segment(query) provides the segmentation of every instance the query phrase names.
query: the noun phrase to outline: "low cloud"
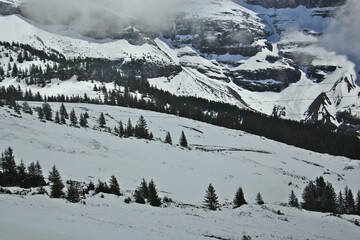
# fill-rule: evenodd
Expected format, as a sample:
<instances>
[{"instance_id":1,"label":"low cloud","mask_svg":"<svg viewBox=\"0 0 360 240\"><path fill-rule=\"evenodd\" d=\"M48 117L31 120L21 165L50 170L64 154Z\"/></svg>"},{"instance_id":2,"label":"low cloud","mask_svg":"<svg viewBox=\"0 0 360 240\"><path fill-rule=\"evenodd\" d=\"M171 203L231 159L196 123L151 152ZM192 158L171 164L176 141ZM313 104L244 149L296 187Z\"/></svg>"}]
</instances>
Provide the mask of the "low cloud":
<instances>
[{"instance_id":1,"label":"low cloud","mask_svg":"<svg viewBox=\"0 0 360 240\"><path fill-rule=\"evenodd\" d=\"M25 3L21 6L22 14L34 20L44 24L48 24L65 25L75 27L82 29L96 29L120 27L125 27L129 25L134 25L134 23L141 23L141 25L151 29L160 29L168 27L170 25L169 21L170 13L185 4L188 0L100 0L38 0L33 0Z\"/></svg>"},{"instance_id":2,"label":"low cloud","mask_svg":"<svg viewBox=\"0 0 360 240\"><path fill-rule=\"evenodd\" d=\"M329 28L326 33L321 40L322 44L328 48L329 50L333 50L341 54L346 54L352 61L356 62L359 69L360 61L360 32L359 28L360 24L360 0L348 0L345 6L341 7L337 13L336 18Z\"/></svg>"}]
</instances>

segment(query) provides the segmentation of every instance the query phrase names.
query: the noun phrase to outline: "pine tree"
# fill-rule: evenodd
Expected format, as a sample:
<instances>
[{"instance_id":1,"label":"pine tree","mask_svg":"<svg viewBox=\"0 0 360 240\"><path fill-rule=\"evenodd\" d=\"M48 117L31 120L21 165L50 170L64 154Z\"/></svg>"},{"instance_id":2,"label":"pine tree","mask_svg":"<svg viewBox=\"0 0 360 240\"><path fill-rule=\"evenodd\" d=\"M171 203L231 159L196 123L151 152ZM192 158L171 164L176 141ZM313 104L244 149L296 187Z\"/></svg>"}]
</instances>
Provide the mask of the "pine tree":
<instances>
[{"instance_id":1,"label":"pine tree","mask_svg":"<svg viewBox=\"0 0 360 240\"><path fill-rule=\"evenodd\" d=\"M124 137L125 132L122 121L120 121L119 124L119 137Z\"/></svg>"},{"instance_id":2,"label":"pine tree","mask_svg":"<svg viewBox=\"0 0 360 240\"><path fill-rule=\"evenodd\" d=\"M19 71L16 63L13 64L12 72L11 76L13 77L17 77L19 73Z\"/></svg>"},{"instance_id":3,"label":"pine tree","mask_svg":"<svg viewBox=\"0 0 360 240\"><path fill-rule=\"evenodd\" d=\"M96 194L101 192L104 193L111 193L111 192L106 182L101 182L103 181L98 180L98 183L95 189L95 192Z\"/></svg>"},{"instance_id":4,"label":"pine tree","mask_svg":"<svg viewBox=\"0 0 360 240\"><path fill-rule=\"evenodd\" d=\"M44 103L42 106L43 111L45 119L50 121L51 119L52 121L52 111L51 107L48 103Z\"/></svg>"},{"instance_id":5,"label":"pine tree","mask_svg":"<svg viewBox=\"0 0 360 240\"><path fill-rule=\"evenodd\" d=\"M239 187L237 191L233 200L233 208L237 208L243 206L241 205L247 204L246 200L245 200L243 191L241 187Z\"/></svg>"},{"instance_id":6,"label":"pine tree","mask_svg":"<svg viewBox=\"0 0 360 240\"><path fill-rule=\"evenodd\" d=\"M346 214L351 214L355 213L355 203L354 198L352 192L353 191L346 186L344 191L345 193L345 211Z\"/></svg>"},{"instance_id":7,"label":"pine tree","mask_svg":"<svg viewBox=\"0 0 360 240\"><path fill-rule=\"evenodd\" d=\"M88 123L87 120L83 114L80 114L80 126L82 127L86 127L84 128L88 127Z\"/></svg>"},{"instance_id":8,"label":"pine tree","mask_svg":"<svg viewBox=\"0 0 360 240\"><path fill-rule=\"evenodd\" d=\"M210 183L206 191L203 203L204 206L209 209L215 211L220 207L218 200L218 197L212 184Z\"/></svg>"},{"instance_id":9,"label":"pine tree","mask_svg":"<svg viewBox=\"0 0 360 240\"><path fill-rule=\"evenodd\" d=\"M56 168L56 166L54 165L49 173L49 177L48 178L51 183L51 190L50 197L53 198L60 198L64 196L64 192L63 191L64 185L61 179L61 178L60 174Z\"/></svg>"},{"instance_id":10,"label":"pine tree","mask_svg":"<svg viewBox=\"0 0 360 240\"><path fill-rule=\"evenodd\" d=\"M66 124L66 119L64 115L61 115L60 120L60 124Z\"/></svg>"},{"instance_id":11,"label":"pine tree","mask_svg":"<svg viewBox=\"0 0 360 240\"><path fill-rule=\"evenodd\" d=\"M133 135L133 129L132 124L130 119L129 117L125 133L126 138L127 137L132 137Z\"/></svg>"},{"instance_id":12,"label":"pine tree","mask_svg":"<svg viewBox=\"0 0 360 240\"><path fill-rule=\"evenodd\" d=\"M183 131L182 130L181 136L179 142L180 142L180 146L184 147L188 147L188 143L185 135Z\"/></svg>"},{"instance_id":13,"label":"pine tree","mask_svg":"<svg viewBox=\"0 0 360 240\"><path fill-rule=\"evenodd\" d=\"M8 147L1 156L0 162L3 172L1 181L2 181L1 185L6 186L14 186L18 185L18 181L17 168L15 160L13 153L13 149L10 147Z\"/></svg>"},{"instance_id":14,"label":"pine tree","mask_svg":"<svg viewBox=\"0 0 360 240\"><path fill-rule=\"evenodd\" d=\"M289 199L288 204L293 207L299 207L298 199L297 198L293 190L291 190L291 192L289 196Z\"/></svg>"},{"instance_id":15,"label":"pine tree","mask_svg":"<svg viewBox=\"0 0 360 240\"><path fill-rule=\"evenodd\" d=\"M63 102L60 107L60 116L65 118L66 119L70 118L69 117L65 106Z\"/></svg>"},{"instance_id":16,"label":"pine tree","mask_svg":"<svg viewBox=\"0 0 360 240\"><path fill-rule=\"evenodd\" d=\"M302 195L303 202L302 207L307 210L312 211L316 211L317 209L316 199L317 197L316 192L316 188L313 182L314 181L310 181L308 185L304 188Z\"/></svg>"},{"instance_id":17,"label":"pine tree","mask_svg":"<svg viewBox=\"0 0 360 240\"><path fill-rule=\"evenodd\" d=\"M105 127L106 123L106 121L103 113L101 112L98 120L99 126L100 127L102 128Z\"/></svg>"},{"instance_id":18,"label":"pine tree","mask_svg":"<svg viewBox=\"0 0 360 240\"><path fill-rule=\"evenodd\" d=\"M171 132L167 132L165 139L165 141L164 142L168 144L172 145L172 139L170 133Z\"/></svg>"},{"instance_id":19,"label":"pine tree","mask_svg":"<svg viewBox=\"0 0 360 240\"><path fill-rule=\"evenodd\" d=\"M345 210L344 199L342 192L340 191L338 195L337 202L337 213L340 214L344 214Z\"/></svg>"},{"instance_id":20,"label":"pine tree","mask_svg":"<svg viewBox=\"0 0 360 240\"><path fill-rule=\"evenodd\" d=\"M60 116L59 111L56 111L55 116L54 122L58 124L60 124Z\"/></svg>"},{"instance_id":21,"label":"pine tree","mask_svg":"<svg viewBox=\"0 0 360 240\"><path fill-rule=\"evenodd\" d=\"M28 187L26 183L27 183L28 175L27 170L26 172L26 167L22 159L18 167L17 166L17 170L18 174L17 173L18 178L17 183L18 181L19 186L23 188L27 188Z\"/></svg>"},{"instance_id":22,"label":"pine tree","mask_svg":"<svg viewBox=\"0 0 360 240\"><path fill-rule=\"evenodd\" d=\"M141 204L145 204L145 199L142 194L140 190L138 189L136 189L134 193L135 202Z\"/></svg>"},{"instance_id":23,"label":"pine tree","mask_svg":"<svg viewBox=\"0 0 360 240\"><path fill-rule=\"evenodd\" d=\"M24 101L22 105L22 109L24 113L27 113L32 114L32 112L31 108L28 103L29 102Z\"/></svg>"},{"instance_id":24,"label":"pine tree","mask_svg":"<svg viewBox=\"0 0 360 240\"><path fill-rule=\"evenodd\" d=\"M114 194L118 196L121 196L120 187L116 178L113 174L110 179L109 185L111 186L109 187L112 194Z\"/></svg>"},{"instance_id":25,"label":"pine tree","mask_svg":"<svg viewBox=\"0 0 360 240\"><path fill-rule=\"evenodd\" d=\"M327 182L326 185L323 195L323 202L321 211L323 212L327 212L336 213L337 209L337 202L336 204L337 198L334 188L333 188L331 183Z\"/></svg>"},{"instance_id":26,"label":"pine tree","mask_svg":"<svg viewBox=\"0 0 360 240\"><path fill-rule=\"evenodd\" d=\"M66 199L70 202L75 203L80 202L80 195L79 190L77 186L76 182L74 182L70 180L70 183L67 188L67 192Z\"/></svg>"},{"instance_id":27,"label":"pine tree","mask_svg":"<svg viewBox=\"0 0 360 240\"><path fill-rule=\"evenodd\" d=\"M143 177L142 180L139 186L135 191L134 195L135 201L136 203L145 204L147 198L148 200L149 198L149 190L148 185L145 179Z\"/></svg>"},{"instance_id":28,"label":"pine tree","mask_svg":"<svg viewBox=\"0 0 360 240\"><path fill-rule=\"evenodd\" d=\"M256 203L259 205L263 205L264 203L262 196L260 192L258 192L256 196Z\"/></svg>"},{"instance_id":29,"label":"pine tree","mask_svg":"<svg viewBox=\"0 0 360 240\"><path fill-rule=\"evenodd\" d=\"M70 118L71 126L76 126L78 122L77 119L75 112L75 111L73 108L72 111L70 113Z\"/></svg>"},{"instance_id":30,"label":"pine tree","mask_svg":"<svg viewBox=\"0 0 360 240\"><path fill-rule=\"evenodd\" d=\"M140 138L149 139L149 133L147 125L145 118L141 115L139 118L137 123L135 127L135 137Z\"/></svg>"},{"instance_id":31,"label":"pine tree","mask_svg":"<svg viewBox=\"0 0 360 240\"><path fill-rule=\"evenodd\" d=\"M151 206L155 206L157 207L161 205L161 199L158 195L158 194L155 183L154 182L152 178L148 186L148 200Z\"/></svg>"},{"instance_id":32,"label":"pine tree","mask_svg":"<svg viewBox=\"0 0 360 240\"><path fill-rule=\"evenodd\" d=\"M44 118L44 113L42 108L40 106L37 110L38 112L38 116L40 120L43 120Z\"/></svg>"}]
</instances>

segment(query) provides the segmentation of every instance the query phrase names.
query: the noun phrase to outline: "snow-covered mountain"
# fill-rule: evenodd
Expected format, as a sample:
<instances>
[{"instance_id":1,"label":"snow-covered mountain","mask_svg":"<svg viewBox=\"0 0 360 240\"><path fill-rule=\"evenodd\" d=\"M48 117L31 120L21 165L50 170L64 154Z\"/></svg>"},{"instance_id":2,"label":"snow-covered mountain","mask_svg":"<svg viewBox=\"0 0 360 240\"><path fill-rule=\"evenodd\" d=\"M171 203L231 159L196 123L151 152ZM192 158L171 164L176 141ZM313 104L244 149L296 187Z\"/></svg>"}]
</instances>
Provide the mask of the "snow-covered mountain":
<instances>
[{"instance_id":1,"label":"snow-covered mountain","mask_svg":"<svg viewBox=\"0 0 360 240\"><path fill-rule=\"evenodd\" d=\"M103 4L89 0L70 5L57 1L14 1L2 0L0 4L0 41L27 44L36 49L48 52L55 51L67 58L100 58L121 62L119 69L126 68L135 61L139 62L143 77L147 78L151 84L177 95L194 96L233 104L243 108L252 109L269 115L273 114L300 121L326 123L334 127L352 126L354 131L359 130L355 120L359 118L359 88L357 84L357 63L322 44L323 38L341 10L344 1L324 1L320 4L312 4L308 1L293 1L291 6L281 5L279 9L273 8L269 1L196 0L174 1L173 5L165 4L161 1L154 1L155 7L139 5L136 11L124 7L121 3L115 4L111 0ZM160 17L161 23L146 15L146 7ZM0 60L5 71L9 59L4 56ZM20 69L28 68L30 62L19 63ZM4 80L0 84L8 84L14 81L11 77ZM166 5L161 12L154 10L161 5ZM277 109L282 109L282 114L276 113Z\"/></svg>"},{"instance_id":2,"label":"snow-covered mountain","mask_svg":"<svg viewBox=\"0 0 360 240\"><path fill-rule=\"evenodd\" d=\"M39 121L37 114L18 113L7 106L0 107L0 148L12 146L17 164L22 160L26 165L39 160L45 177L55 164L63 179L84 182L104 180L115 174L124 195L119 197L108 194L86 195L85 204L68 203L63 199L51 199L47 196L33 195L38 189L21 189L22 195L10 195L0 194L0 229L3 239L90 239L117 239L121 237L129 239L213 239L243 239L244 235L256 239L356 239L360 232L360 228L353 223L360 220L360 216L344 215L340 217L327 213L312 212L286 206L292 188L299 199L306 184L317 176L322 176L334 186L336 192L348 187L357 192L360 167L358 162L347 158L320 154L297 148L239 131L231 130L171 115L120 107L72 103L65 103L67 111L73 109L77 115L88 112L88 128L71 127L69 123L62 125L49 121ZM101 112L105 115L106 127L118 126L120 120L125 123L130 119L134 124L142 114L155 138L151 141L134 138L122 138L99 128L97 120ZM175 203L164 204L159 208L133 203L125 204L124 199L132 196L143 177L155 181L161 197L170 197ZM209 183L213 183L222 205L221 211L210 211L202 208L205 191ZM231 204L236 190L240 185L243 189L248 204L233 210ZM186 134L190 149L179 146L178 139L182 131ZM262 206L255 204L255 196L259 191L262 195L266 204ZM168 130L172 135L173 145L165 144L163 140ZM40 107L43 103L30 102L30 108ZM54 112L59 109L61 103L51 103ZM8 188L14 192L19 189Z\"/></svg>"}]
</instances>

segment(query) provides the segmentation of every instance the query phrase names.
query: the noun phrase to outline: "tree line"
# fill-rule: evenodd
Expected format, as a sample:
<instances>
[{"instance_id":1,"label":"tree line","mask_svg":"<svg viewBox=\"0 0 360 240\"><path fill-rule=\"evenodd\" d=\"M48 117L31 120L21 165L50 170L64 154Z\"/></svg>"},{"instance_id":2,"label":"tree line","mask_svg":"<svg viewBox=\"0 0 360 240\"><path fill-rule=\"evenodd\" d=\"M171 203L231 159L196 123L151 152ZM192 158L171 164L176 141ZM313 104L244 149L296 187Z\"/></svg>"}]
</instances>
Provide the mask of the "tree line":
<instances>
[{"instance_id":1,"label":"tree line","mask_svg":"<svg viewBox=\"0 0 360 240\"><path fill-rule=\"evenodd\" d=\"M16 105L15 101L20 100L34 101L45 100L48 102L54 101L67 102L85 102L99 104L106 104L148 110L180 116L228 128L241 130L291 145L322 153L344 156L355 159L360 159L360 139L355 136L351 136L340 133L333 132L320 125L308 124L278 118L239 108L235 106L223 103L210 101L203 99L192 97L179 97L153 87L144 79L128 78L128 81L122 82L128 84L124 92L117 90L106 91L103 100L99 99L94 99L90 100L87 96L82 97L78 96L67 97L59 95L41 98L38 93L34 94L27 91L23 94L22 89L11 86L7 88L3 87L0 88L0 99L4 99L7 102ZM130 94L131 91L138 91L152 100L138 99Z\"/></svg>"},{"instance_id":2,"label":"tree line","mask_svg":"<svg viewBox=\"0 0 360 240\"><path fill-rule=\"evenodd\" d=\"M9 187L18 186L22 188L38 188L38 193L43 194L48 194L44 187L50 184L50 191L49 196L52 198L65 198L70 202L76 203L86 198L86 195L93 191L93 194L98 194L102 197L106 194L113 194L119 197L123 195L118 181L113 174L108 183L99 179L96 185L91 181L87 184L83 184L79 182L71 180L66 181L67 191L64 191L65 185L58 170L55 165L51 169L48 176L49 183L46 183L39 162L32 163L26 168L23 162L18 165L16 164L12 148L8 147L1 155L0 164L1 168L0 175L0 185L4 187ZM305 187L302 196L303 201L300 205L293 190L291 190L288 201L288 205L292 207L301 207L310 211L328 212L336 214L353 214L360 215L360 189L357 193L356 202L351 189L345 187L344 191L336 195L335 191L330 182L325 182L324 178L321 176L314 181L310 181ZM133 201L139 204L144 204L148 203L152 206L158 207L165 203L173 202L172 199L166 196L162 199L159 195L156 185L153 179L148 182L143 178L139 185L134 191L132 197L125 198L125 203L130 203ZM215 211L221 208L214 186L210 183L205 192L203 203L203 207L210 210ZM232 202L233 208L237 208L247 204L242 187L238 187ZM265 203L260 192L258 192L255 201L259 206Z\"/></svg>"}]
</instances>

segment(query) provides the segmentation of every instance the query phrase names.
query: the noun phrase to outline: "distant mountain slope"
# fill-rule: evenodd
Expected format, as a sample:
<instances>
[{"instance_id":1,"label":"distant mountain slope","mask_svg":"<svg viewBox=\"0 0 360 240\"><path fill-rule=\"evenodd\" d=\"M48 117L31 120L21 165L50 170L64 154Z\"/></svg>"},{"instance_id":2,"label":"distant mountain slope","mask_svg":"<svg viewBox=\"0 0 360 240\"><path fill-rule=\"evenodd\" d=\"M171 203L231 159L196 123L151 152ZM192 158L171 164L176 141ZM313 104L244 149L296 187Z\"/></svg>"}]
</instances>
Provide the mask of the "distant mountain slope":
<instances>
[{"instance_id":1,"label":"distant mountain slope","mask_svg":"<svg viewBox=\"0 0 360 240\"><path fill-rule=\"evenodd\" d=\"M177 95L193 96L230 103L243 108L252 109L269 115L273 114L294 120L328 124L332 128L345 129L355 135L360 128L355 119L360 119L356 65L345 56L330 52L319 44L319 38L327 29L333 20L337 8L341 1L322 1L321 8L307 8L300 1L296 8L268 9L242 1L223 0L219 1L202 0L200 1L187 1L187 5L179 5L167 15L171 28L165 26L159 29L150 28L134 17L131 23L119 19L128 17L105 5L89 4L89 13L102 16L101 20L82 25L76 24L79 20L76 15L69 21L51 22L47 25L45 19L38 19L26 13L27 6L37 6L30 1L23 5L21 1L2 1L3 11L0 19L1 34L0 41L23 43L45 52L51 52L55 50L67 59L78 58L101 58L114 62L114 67L124 74L134 73L148 79L153 85ZM330 101L319 103L318 97L324 93ZM5 56L1 60L3 68L6 70L9 58ZM23 71L29 65L15 61ZM118 25L106 25L112 22L127 23ZM346 121L336 115L349 116ZM96 27L100 24L111 27L102 28ZM282 114L276 113L277 109L282 109ZM77 4L72 11L79 11ZM113 78L105 80L111 82Z\"/></svg>"}]
</instances>

